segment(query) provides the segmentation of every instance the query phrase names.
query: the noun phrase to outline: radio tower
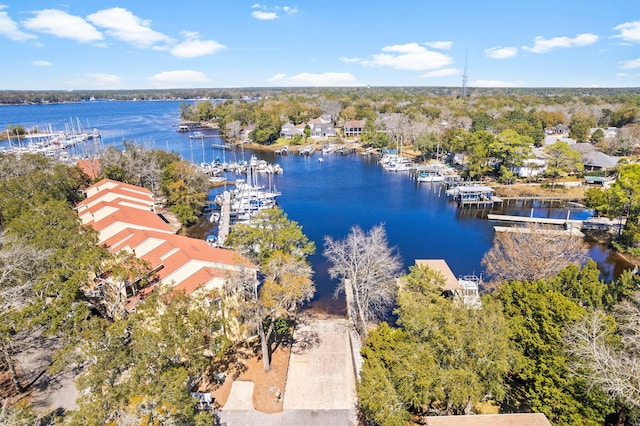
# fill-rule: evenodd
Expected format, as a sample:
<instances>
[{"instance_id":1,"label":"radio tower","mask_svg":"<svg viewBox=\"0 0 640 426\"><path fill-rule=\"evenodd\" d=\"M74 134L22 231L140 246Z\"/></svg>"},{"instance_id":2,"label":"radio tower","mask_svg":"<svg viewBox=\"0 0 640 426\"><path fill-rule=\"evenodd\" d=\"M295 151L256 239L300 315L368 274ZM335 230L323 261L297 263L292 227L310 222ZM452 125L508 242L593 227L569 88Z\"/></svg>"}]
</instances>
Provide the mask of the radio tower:
<instances>
[{"instance_id":1,"label":"radio tower","mask_svg":"<svg viewBox=\"0 0 640 426\"><path fill-rule=\"evenodd\" d=\"M465 55L465 63L464 70L462 78L462 90L461 97L465 99L468 95L467 86L467 55Z\"/></svg>"}]
</instances>

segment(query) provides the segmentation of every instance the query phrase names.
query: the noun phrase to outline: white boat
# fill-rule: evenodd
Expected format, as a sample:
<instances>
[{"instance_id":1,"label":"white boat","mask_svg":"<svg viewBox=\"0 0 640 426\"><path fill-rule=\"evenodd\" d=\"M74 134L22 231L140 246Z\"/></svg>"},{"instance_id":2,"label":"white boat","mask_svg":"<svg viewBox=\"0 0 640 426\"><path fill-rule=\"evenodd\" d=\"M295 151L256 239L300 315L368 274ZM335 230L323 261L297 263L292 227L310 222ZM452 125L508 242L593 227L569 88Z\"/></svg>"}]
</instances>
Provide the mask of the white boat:
<instances>
[{"instance_id":1,"label":"white boat","mask_svg":"<svg viewBox=\"0 0 640 426\"><path fill-rule=\"evenodd\" d=\"M400 156L392 154L385 158L384 157L384 162L381 158L381 163L384 169L388 171L399 172L408 172L414 168L410 159Z\"/></svg>"},{"instance_id":2,"label":"white boat","mask_svg":"<svg viewBox=\"0 0 640 426\"><path fill-rule=\"evenodd\" d=\"M443 182L445 179L445 177L434 170L422 170L424 171L420 171L416 177L417 182Z\"/></svg>"}]
</instances>

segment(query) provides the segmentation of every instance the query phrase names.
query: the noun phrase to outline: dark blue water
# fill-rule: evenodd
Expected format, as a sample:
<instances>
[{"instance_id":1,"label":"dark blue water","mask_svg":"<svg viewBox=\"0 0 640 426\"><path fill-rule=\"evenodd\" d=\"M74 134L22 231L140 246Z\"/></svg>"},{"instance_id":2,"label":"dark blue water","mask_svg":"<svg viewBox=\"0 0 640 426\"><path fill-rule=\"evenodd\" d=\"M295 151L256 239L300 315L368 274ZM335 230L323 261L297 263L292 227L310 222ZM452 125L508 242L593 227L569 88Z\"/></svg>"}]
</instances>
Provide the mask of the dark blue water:
<instances>
[{"instance_id":1,"label":"dark blue water","mask_svg":"<svg viewBox=\"0 0 640 426\"><path fill-rule=\"evenodd\" d=\"M342 309L343 304L334 302L332 296L335 285L328 277L326 261L322 255L324 237L328 235L335 239L344 238L353 226L359 226L365 231L378 224L384 224L390 245L396 248L407 270L418 258L444 258L456 275L480 274L483 269L480 260L493 243L493 224L486 219L486 210L460 209L444 195L444 189L439 184L417 183L406 173L385 172L374 159L357 154L341 155L336 153L324 155L324 162L318 162L319 154L310 157L295 155L277 156L270 152L255 152L238 148L232 152L215 149L210 146L223 143L217 136L194 141L186 134L175 132L179 117L180 101L126 102L112 101L54 105L0 106L0 129L14 123L29 127L37 125L62 130L79 122L85 130L100 129L103 144L121 146L123 139L156 148L179 152L184 159L198 163L219 158L224 161L248 160L251 154L282 166L285 173L268 178L261 175L263 185L275 185L282 193L278 203L291 219L303 226L303 232L317 245L317 253L310 259L313 265L318 292L312 305L316 309L334 313ZM625 265L606 247L593 244L590 254L598 263L606 279L617 276ZM550 208L544 205L510 205L497 213L565 218L568 209ZM571 209L571 219L581 219L588 213L581 209Z\"/></svg>"}]
</instances>

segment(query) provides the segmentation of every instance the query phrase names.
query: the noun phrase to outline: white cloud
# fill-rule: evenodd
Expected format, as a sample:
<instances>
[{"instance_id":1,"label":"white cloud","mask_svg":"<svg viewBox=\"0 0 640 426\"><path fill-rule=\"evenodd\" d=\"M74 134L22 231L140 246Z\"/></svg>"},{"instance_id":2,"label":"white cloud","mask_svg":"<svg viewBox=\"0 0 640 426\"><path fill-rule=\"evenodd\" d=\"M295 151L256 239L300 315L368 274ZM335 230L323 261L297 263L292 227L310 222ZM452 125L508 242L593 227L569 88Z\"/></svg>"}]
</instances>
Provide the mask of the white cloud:
<instances>
[{"instance_id":1,"label":"white cloud","mask_svg":"<svg viewBox=\"0 0 640 426\"><path fill-rule=\"evenodd\" d=\"M423 44L425 45L436 49L445 50L449 50L453 47L453 42L451 41L437 41L433 42L427 42Z\"/></svg>"},{"instance_id":2,"label":"white cloud","mask_svg":"<svg viewBox=\"0 0 640 426\"><path fill-rule=\"evenodd\" d=\"M298 9L295 7L287 6L282 7L282 9L284 12L290 15L293 15L298 13Z\"/></svg>"},{"instance_id":3,"label":"white cloud","mask_svg":"<svg viewBox=\"0 0 640 426\"><path fill-rule=\"evenodd\" d=\"M353 75L349 73L340 73L329 72L321 74L301 73L293 76L289 76L285 74L277 74L267 80L277 86L293 86L297 87L310 86L315 87L322 86L326 87L349 86L359 86L361 85Z\"/></svg>"},{"instance_id":4,"label":"white cloud","mask_svg":"<svg viewBox=\"0 0 640 426\"><path fill-rule=\"evenodd\" d=\"M640 68L640 58L632 60L621 62L621 68L624 69L631 69Z\"/></svg>"},{"instance_id":5,"label":"white cloud","mask_svg":"<svg viewBox=\"0 0 640 426\"><path fill-rule=\"evenodd\" d=\"M48 67L54 65L50 62L45 60L36 60L32 62L33 67L34 66L41 67Z\"/></svg>"},{"instance_id":6,"label":"white cloud","mask_svg":"<svg viewBox=\"0 0 640 426\"><path fill-rule=\"evenodd\" d=\"M517 47L494 47L492 48L485 49L485 53L487 57L495 59L504 59L516 56L518 51Z\"/></svg>"},{"instance_id":7,"label":"white cloud","mask_svg":"<svg viewBox=\"0 0 640 426\"><path fill-rule=\"evenodd\" d=\"M508 82L504 81L494 80L477 80L470 85L473 87L520 87L524 86L525 82L519 81Z\"/></svg>"},{"instance_id":8,"label":"white cloud","mask_svg":"<svg viewBox=\"0 0 640 426\"><path fill-rule=\"evenodd\" d=\"M30 30L37 31L53 35L62 38L71 39L83 43L100 42L103 38L102 34L93 26L80 17L72 15L60 10L52 9L44 9L34 12L35 16L24 21L23 25Z\"/></svg>"},{"instance_id":9,"label":"white cloud","mask_svg":"<svg viewBox=\"0 0 640 426\"><path fill-rule=\"evenodd\" d=\"M359 58L352 58L344 57L340 57L339 60L346 63L359 63L363 61L363 59Z\"/></svg>"},{"instance_id":10,"label":"white cloud","mask_svg":"<svg viewBox=\"0 0 640 426\"><path fill-rule=\"evenodd\" d=\"M615 75L618 78L631 79L635 80L636 79L640 79L640 73L631 74L629 73L619 73Z\"/></svg>"},{"instance_id":11,"label":"white cloud","mask_svg":"<svg viewBox=\"0 0 640 426\"><path fill-rule=\"evenodd\" d=\"M442 77L460 74L460 70L455 68L444 68L446 69L442 69L429 72L420 75L421 78L431 78Z\"/></svg>"},{"instance_id":12,"label":"white cloud","mask_svg":"<svg viewBox=\"0 0 640 426\"><path fill-rule=\"evenodd\" d=\"M255 11L251 14L255 19L262 20L273 20L278 19L278 18L277 14L273 12Z\"/></svg>"},{"instance_id":13,"label":"white cloud","mask_svg":"<svg viewBox=\"0 0 640 426\"><path fill-rule=\"evenodd\" d=\"M107 34L113 37L139 48L147 48L155 46L160 43L170 43L172 40L167 36L150 28L150 21L141 19L126 9L117 7L108 9L101 10L88 16L87 19L95 25L105 29Z\"/></svg>"},{"instance_id":14,"label":"white cloud","mask_svg":"<svg viewBox=\"0 0 640 426\"><path fill-rule=\"evenodd\" d=\"M533 47L529 47L523 46L524 49L533 53L546 53L556 48L566 48L581 47L593 44L598 41L599 37L593 34L585 33L583 34L578 34L575 38L563 37L556 37L549 39L539 36L535 38Z\"/></svg>"},{"instance_id":15,"label":"white cloud","mask_svg":"<svg viewBox=\"0 0 640 426\"><path fill-rule=\"evenodd\" d=\"M207 83L211 81L204 73L198 71L188 70L179 70L175 71L168 71L159 73L148 78L155 88L189 88L202 87L202 83Z\"/></svg>"},{"instance_id":16,"label":"white cloud","mask_svg":"<svg viewBox=\"0 0 640 426\"><path fill-rule=\"evenodd\" d=\"M615 38L620 38L628 42L636 43L640 43L640 21L633 21L631 22L627 22L614 27L614 29L620 31L620 34L613 36Z\"/></svg>"},{"instance_id":17,"label":"white cloud","mask_svg":"<svg viewBox=\"0 0 640 426\"><path fill-rule=\"evenodd\" d=\"M121 79L118 75L103 73L88 73L76 79L66 82L67 85L74 88L83 89L97 88L102 89L120 89Z\"/></svg>"},{"instance_id":18,"label":"white cloud","mask_svg":"<svg viewBox=\"0 0 640 426\"><path fill-rule=\"evenodd\" d=\"M187 40L171 48L171 55L182 58L191 58L213 54L227 47L213 40L199 40L200 35L195 32L187 32L183 33Z\"/></svg>"},{"instance_id":19,"label":"white cloud","mask_svg":"<svg viewBox=\"0 0 640 426\"><path fill-rule=\"evenodd\" d=\"M264 4L256 3L251 6L252 9L259 9L252 12L251 15L254 18L260 20L274 20L279 19L278 12L282 12L288 15L294 15L299 12L298 8L290 6L275 6L271 8ZM271 9L276 11L267 11Z\"/></svg>"},{"instance_id":20,"label":"white cloud","mask_svg":"<svg viewBox=\"0 0 640 426\"><path fill-rule=\"evenodd\" d=\"M7 12L3 11L7 6L0 5L0 35L5 36L12 40L19 41L23 41L38 38L31 34L26 33L20 30L15 22L9 16Z\"/></svg>"},{"instance_id":21,"label":"white cloud","mask_svg":"<svg viewBox=\"0 0 640 426\"><path fill-rule=\"evenodd\" d=\"M450 56L437 52L431 51L416 43L406 43L408 44L387 46L382 49L382 53L378 53L371 56L372 60L365 60L361 61L362 65L377 67L388 67L399 70L407 70L418 71L434 69L449 65L453 62Z\"/></svg>"}]
</instances>

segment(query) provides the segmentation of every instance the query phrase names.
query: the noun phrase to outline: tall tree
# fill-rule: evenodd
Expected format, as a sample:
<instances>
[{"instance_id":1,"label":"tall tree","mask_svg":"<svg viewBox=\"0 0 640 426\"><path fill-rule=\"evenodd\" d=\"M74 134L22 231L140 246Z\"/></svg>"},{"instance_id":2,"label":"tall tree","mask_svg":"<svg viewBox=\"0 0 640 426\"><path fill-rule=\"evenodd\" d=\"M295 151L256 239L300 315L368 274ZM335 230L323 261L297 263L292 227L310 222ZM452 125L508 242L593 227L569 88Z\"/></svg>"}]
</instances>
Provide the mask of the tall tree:
<instances>
[{"instance_id":1,"label":"tall tree","mask_svg":"<svg viewBox=\"0 0 640 426\"><path fill-rule=\"evenodd\" d=\"M315 252L315 246L302 231L302 227L288 218L282 209L274 208L260 211L252 220L251 225L238 224L234 226L226 241L228 245L236 249L260 266L265 276L264 282L258 293L257 283L243 279L235 285L243 293L244 303L238 306L239 313L260 336L265 372L270 370L272 337L278 335L278 325L284 325L285 330L294 319L297 308L310 300L315 292L315 285L311 279L312 271L307 261L307 257Z\"/></svg>"},{"instance_id":2,"label":"tall tree","mask_svg":"<svg viewBox=\"0 0 640 426\"><path fill-rule=\"evenodd\" d=\"M555 188L556 181L559 176L577 171L580 171L584 169L579 152L573 149L565 142L560 141L546 147L545 148L545 153L547 157L547 166L545 172L552 177L552 184Z\"/></svg>"},{"instance_id":3,"label":"tall tree","mask_svg":"<svg viewBox=\"0 0 640 426\"><path fill-rule=\"evenodd\" d=\"M289 254L298 259L304 259L315 252L315 244L304 234L301 226L296 222L290 219L282 209L278 208L261 210L252 220L251 225L238 224L233 227L225 243L258 264L261 265L277 251Z\"/></svg>"},{"instance_id":4,"label":"tall tree","mask_svg":"<svg viewBox=\"0 0 640 426\"><path fill-rule=\"evenodd\" d=\"M569 126L570 130L569 136L579 142L588 142L590 137L590 129L596 126L596 121L594 116L590 114L583 112L577 112L572 116L571 121Z\"/></svg>"},{"instance_id":5,"label":"tall tree","mask_svg":"<svg viewBox=\"0 0 640 426\"><path fill-rule=\"evenodd\" d=\"M324 255L330 264L329 273L332 278L341 280L335 290L335 296L345 291L348 302L352 302L352 320L361 336L366 336L369 328L369 323L385 317L395 298L396 288L396 279L400 273L402 266L399 256L394 249L388 246L386 232L383 225L376 225L368 232L364 232L360 227L354 226L344 240L335 240L329 236L324 237Z\"/></svg>"},{"instance_id":6,"label":"tall tree","mask_svg":"<svg viewBox=\"0 0 640 426\"><path fill-rule=\"evenodd\" d=\"M175 424L194 425L211 416L206 413L196 414L194 401L190 394L191 390L209 371L211 363L210 354L215 352L216 340L221 337L213 333L221 327L221 318L207 302L205 295L198 297L174 293L169 294L170 289L157 289L125 319L113 322L94 317L84 323L82 330L83 339L74 345L70 353L86 367L77 382L79 389L83 390L77 410L70 414L70 424L101 425L106 423L121 424Z\"/></svg>"},{"instance_id":7,"label":"tall tree","mask_svg":"<svg viewBox=\"0 0 640 426\"><path fill-rule=\"evenodd\" d=\"M366 417L380 424L401 424L412 416L424 416L436 414L470 414L478 403L486 401L488 394L495 403L506 396L504 380L510 367L506 325L498 302L485 298L482 308L470 308L456 301L445 298L441 292L444 279L440 273L424 267L415 266L410 268L410 273L402 278L398 294L397 323L400 328L392 328L383 322L368 335L362 351L364 360L362 379L358 387L359 403Z\"/></svg>"},{"instance_id":8,"label":"tall tree","mask_svg":"<svg viewBox=\"0 0 640 426\"><path fill-rule=\"evenodd\" d=\"M532 281L511 281L503 283L494 294L502 302L507 322L507 333L512 348L517 351L514 367L510 374L508 396L511 404L526 407L531 411L544 413L553 424L564 425L582 424L587 425L603 425L605 416L614 410L606 395L596 389L588 393L590 385L588 381L571 373L570 367L572 360L565 351L564 339L565 329L581 319L585 312L581 300L570 295L565 295L559 283L554 281L536 280ZM579 281L570 285L577 288L581 285ZM591 280L592 276L588 273L584 280Z\"/></svg>"},{"instance_id":9,"label":"tall tree","mask_svg":"<svg viewBox=\"0 0 640 426\"><path fill-rule=\"evenodd\" d=\"M264 266L265 281L260 290L260 302L264 310L262 317L262 322L259 326L263 356L264 371L270 371L271 347L271 341L273 333L278 332L277 327L279 322L289 322L291 318L295 319L295 315L299 307L310 301L315 292L315 285L312 279L312 269L308 263L289 254L278 252L272 255Z\"/></svg>"}]
</instances>

